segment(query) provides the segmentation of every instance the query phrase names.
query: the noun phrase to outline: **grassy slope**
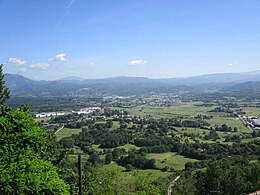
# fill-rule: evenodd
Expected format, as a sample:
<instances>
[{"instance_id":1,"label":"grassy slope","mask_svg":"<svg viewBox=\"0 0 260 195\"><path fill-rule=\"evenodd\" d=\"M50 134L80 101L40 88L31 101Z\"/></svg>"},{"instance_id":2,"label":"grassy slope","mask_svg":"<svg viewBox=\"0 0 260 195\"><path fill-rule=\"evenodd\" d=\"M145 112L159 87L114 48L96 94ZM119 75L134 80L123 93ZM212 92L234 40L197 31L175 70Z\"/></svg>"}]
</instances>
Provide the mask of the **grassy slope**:
<instances>
[{"instance_id":1,"label":"grassy slope","mask_svg":"<svg viewBox=\"0 0 260 195\"><path fill-rule=\"evenodd\" d=\"M184 169L186 163L189 162L194 162L198 161L198 160L187 158L183 156L179 155L176 155L176 153L168 152L166 153L160 153L158 154L154 153L150 153L145 156L149 159L155 159L156 161L156 167L161 168L165 168L163 167L167 166L171 168L175 168L173 169L178 170Z\"/></svg>"},{"instance_id":2,"label":"grassy slope","mask_svg":"<svg viewBox=\"0 0 260 195\"><path fill-rule=\"evenodd\" d=\"M150 178L148 179L154 180L160 177L165 177L170 175L173 173L167 172L163 172L159 170L150 170L152 169L144 170L134 170L129 172L125 172L125 168L116 164L116 163L113 162L111 163L100 168L104 171L115 171L117 180L121 182L122 183L133 183L137 179L139 175L143 174L147 175L147 179Z\"/></svg>"},{"instance_id":3,"label":"grassy slope","mask_svg":"<svg viewBox=\"0 0 260 195\"><path fill-rule=\"evenodd\" d=\"M65 137L69 137L74 134L78 134L82 131L81 129L77 129L63 128L63 129L59 131L59 132L55 134L57 138L58 141L63 138Z\"/></svg>"}]
</instances>

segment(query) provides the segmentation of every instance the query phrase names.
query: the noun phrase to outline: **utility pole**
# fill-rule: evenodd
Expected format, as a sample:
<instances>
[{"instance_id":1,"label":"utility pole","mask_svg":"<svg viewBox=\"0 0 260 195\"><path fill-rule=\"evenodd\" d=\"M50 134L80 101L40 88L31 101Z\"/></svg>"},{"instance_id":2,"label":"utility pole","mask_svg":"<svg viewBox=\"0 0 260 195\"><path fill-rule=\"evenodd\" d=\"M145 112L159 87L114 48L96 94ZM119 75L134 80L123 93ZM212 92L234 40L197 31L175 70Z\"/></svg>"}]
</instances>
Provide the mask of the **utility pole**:
<instances>
[{"instance_id":1,"label":"utility pole","mask_svg":"<svg viewBox=\"0 0 260 195\"><path fill-rule=\"evenodd\" d=\"M79 195L83 195L83 184L82 169L82 158L80 153L78 156L78 166L79 180Z\"/></svg>"}]
</instances>

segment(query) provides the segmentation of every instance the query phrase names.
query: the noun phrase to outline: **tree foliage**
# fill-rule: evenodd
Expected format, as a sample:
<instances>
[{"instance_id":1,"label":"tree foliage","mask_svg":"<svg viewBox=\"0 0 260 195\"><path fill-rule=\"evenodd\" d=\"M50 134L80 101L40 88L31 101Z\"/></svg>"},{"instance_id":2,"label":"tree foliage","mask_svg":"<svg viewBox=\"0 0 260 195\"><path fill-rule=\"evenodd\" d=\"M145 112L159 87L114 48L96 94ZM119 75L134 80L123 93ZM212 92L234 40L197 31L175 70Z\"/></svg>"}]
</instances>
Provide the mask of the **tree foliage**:
<instances>
[{"instance_id":1,"label":"tree foliage","mask_svg":"<svg viewBox=\"0 0 260 195\"><path fill-rule=\"evenodd\" d=\"M237 194L242 194L258 190L260 182L260 166L259 162L257 163L246 163L232 162L232 160L224 159L225 160L213 161L211 162L205 172L198 172L196 177L197 179L196 185L197 189L197 194L209 194L212 192L217 192L220 194L230 195Z\"/></svg>"},{"instance_id":2,"label":"tree foliage","mask_svg":"<svg viewBox=\"0 0 260 195\"><path fill-rule=\"evenodd\" d=\"M10 91L5 85L4 77L3 72L3 66L4 65L0 64L0 116L1 116L6 108L4 105L5 100L9 98L11 95Z\"/></svg>"},{"instance_id":3,"label":"tree foliage","mask_svg":"<svg viewBox=\"0 0 260 195\"><path fill-rule=\"evenodd\" d=\"M19 110L8 111L5 117L0 117L0 127L1 131L0 136L0 171L1 173L0 186L5 186L0 189L1 194L13 194L48 193L60 194L61 193L65 194L68 192L67 187L63 180L60 179L55 167L51 162L47 161L47 141L45 132L38 128L30 115L26 112Z\"/></svg>"},{"instance_id":4,"label":"tree foliage","mask_svg":"<svg viewBox=\"0 0 260 195\"><path fill-rule=\"evenodd\" d=\"M5 87L2 72L2 64L0 67L0 107L1 105L0 121L0 194L68 194L68 187L62 179L60 179L55 166L49 161L49 142L46 137L46 133L38 127L28 112L28 107L22 106L18 109L14 110L8 109L4 106L4 102L10 95L9 89Z\"/></svg>"}]
</instances>

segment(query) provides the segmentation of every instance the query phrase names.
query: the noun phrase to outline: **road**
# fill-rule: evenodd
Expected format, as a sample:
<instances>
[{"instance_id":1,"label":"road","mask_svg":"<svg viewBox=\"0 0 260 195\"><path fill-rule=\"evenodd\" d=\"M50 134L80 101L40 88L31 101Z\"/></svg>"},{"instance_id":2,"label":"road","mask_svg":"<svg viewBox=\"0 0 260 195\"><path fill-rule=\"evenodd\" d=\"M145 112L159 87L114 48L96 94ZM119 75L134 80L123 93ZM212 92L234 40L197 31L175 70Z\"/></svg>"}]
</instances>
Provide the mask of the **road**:
<instances>
[{"instance_id":1,"label":"road","mask_svg":"<svg viewBox=\"0 0 260 195\"><path fill-rule=\"evenodd\" d=\"M240 120L244 123L242 124L245 124L252 133L253 131L253 130L251 126L247 124L245 120L243 119L241 115L238 115Z\"/></svg>"},{"instance_id":2,"label":"road","mask_svg":"<svg viewBox=\"0 0 260 195\"><path fill-rule=\"evenodd\" d=\"M168 195L172 195L172 189L175 185L175 183L180 177L181 176L177 176L171 183L168 188Z\"/></svg>"},{"instance_id":3,"label":"road","mask_svg":"<svg viewBox=\"0 0 260 195\"><path fill-rule=\"evenodd\" d=\"M57 130L54 134L58 133L58 132L64 128L64 124L62 127Z\"/></svg>"}]
</instances>

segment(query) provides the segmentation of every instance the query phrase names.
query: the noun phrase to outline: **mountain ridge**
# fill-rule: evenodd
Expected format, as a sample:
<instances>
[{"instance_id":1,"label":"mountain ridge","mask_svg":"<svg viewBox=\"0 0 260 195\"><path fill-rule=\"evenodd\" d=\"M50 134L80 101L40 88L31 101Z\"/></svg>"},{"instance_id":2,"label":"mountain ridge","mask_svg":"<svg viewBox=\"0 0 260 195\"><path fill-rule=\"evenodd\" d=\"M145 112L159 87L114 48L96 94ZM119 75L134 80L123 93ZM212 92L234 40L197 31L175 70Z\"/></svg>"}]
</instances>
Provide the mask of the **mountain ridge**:
<instances>
[{"instance_id":1,"label":"mountain ridge","mask_svg":"<svg viewBox=\"0 0 260 195\"><path fill-rule=\"evenodd\" d=\"M94 95L98 96L109 95L137 95L151 93L176 93L178 90L180 93L193 92L210 92L227 91L229 87L236 86L237 89L241 83L252 82L260 82L260 71L253 71L255 72L235 73L222 73L203 75L193 77L179 78L157 78L135 77L114 77L98 79L85 79L78 77L67 77L51 81L41 80L43 81L38 81L30 79L18 74L5 74L6 85L10 88L15 96L23 95L28 96L59 96L78 95L83 96ZM255 88L254 84L250 84L250 88ZM245 86L241 86L243 89L248 91Z\"/></svg>"}]
</instances>

